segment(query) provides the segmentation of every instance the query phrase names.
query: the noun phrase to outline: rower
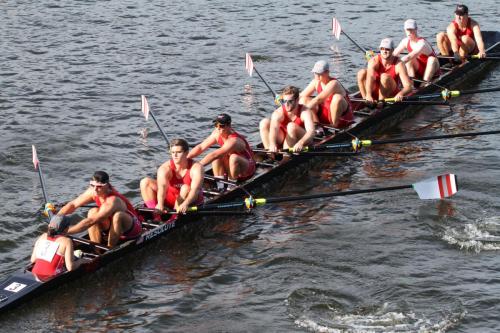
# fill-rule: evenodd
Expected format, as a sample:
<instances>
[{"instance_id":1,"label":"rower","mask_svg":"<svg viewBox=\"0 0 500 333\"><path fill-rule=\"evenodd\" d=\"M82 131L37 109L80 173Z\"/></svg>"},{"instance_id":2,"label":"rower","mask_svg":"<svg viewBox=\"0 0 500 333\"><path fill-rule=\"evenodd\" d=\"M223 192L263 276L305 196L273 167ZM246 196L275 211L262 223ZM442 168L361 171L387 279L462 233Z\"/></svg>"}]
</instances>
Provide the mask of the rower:
<instances>
[{"instance_id":1,"label":"rower","mask_svg":"<svg viewBox=\"0 0 500 333\"><path fill-rule=\"evenodd\" d=\"M293 148L293 152L300 152L303 147L312 143L315 133L315 127L312 112L303 105L299 103L299 88L292 86L286 86L282 92L280 102L281 106L274 110L270 119L266 118L262 119L259 126L260 130L260 135L265 149L267 149L271 152L276 152L281 148Z\"/></svg>"},{"instance_id":2,"label":"rower","mask_svg":"<svg viewBox=\"0 0 500 333\"><path fill-rule=\"evenodd\" d=\"M336 78L330 76L329 65L326 61L322 60L316 62L312 70L314 78L303 91L300 96L300 103L305 105L308 109L312 110L314 122L332 126L336 128L344 128L350 125L353 121L353 110L349 99L348 92ZM316 93L316 97L312 96Z\"/></svg>"},{"instance_id":3,"label":"rower","mask_svg":"<svg viewBox=\"0 0 500 333\"><path fill-rule=\"evenodd\" d=\"M71 239L62 235L68 230L70 223L69 217L61 216L56 215L49 223L47 232L41 235L35 243L31 258L31 261L34 265L31 271L38 281L45 281L65 271L71 271L75 269L80 265L80 261L75 261L73 255L73 243Z\"/></svg>"},{"instance_id":4,"label":"rower","mask_svg":"<svg viewBox=\"0 0 500 333\"><path fill-rule=\"evenodd\" d=\"M358 84L362 97L369 103L373 103L377 100L394 97L397 101L401 101L404 96L411 92L412 88L412 83L407 73L406 68L400 60L393 55L394 44L391 38L382 39L379 47L380 53L369 60L367 69L361 69L357 75ZM402 89L399 88L402 83Z\"/></svg>"},{"instance_id":5,"label":"rower","mask_svg":"<svg viewBox=\"0 0 500 333\"><path fill-rule=\"evenodd\" d=\"M103 171L96 171L93 176L88 189L76 198L65 205L59 210L58 215L65 215L73 213L76 209L85 205L95 202L97 206L89 210L86 218L80 221L68 229L68 234L73 234L88 230L89 235L91 242L101 243L103 236L107 233L108 239L107 243L108 247L113 247L117 245L119 241L123 241L139 237L142 231L141 222L141 218L135 210L130 201L113 188L109 181L109 175Z\"/></svg>"},{"instance_id":6,"label":"rower","mask_svg":"<svg viewBox=\"0 0 500 333\"><path fill-rule=\"evenodd\" d=\"M416 21L412 19L409 19L404 22L404 29L407 37L402 40L396 48L393 53L397 58L402 51L407 50L408 54L402 57L401 60L406 66L407 71L410 77L416 78L428 82L437 74L439 74L439 62L433 49L430 43L422 37L418 37L418 30Z\"/></svg>"},{"instance_id":7,"label":"rower","mask_svg":"<svg viewBox=\"0 0 500 333\"><path fill-rule=\"evenodd\" d=\"M204 178L204 172L201 164L189 158L188 159L189 146L186 140L182 139L175 139L171 141L170 148L171 159L160 166L157 171L157 180L147 177L142 179L140 183L141 195L147 208L155 208L162 212L166 207L170 209L174 209L179 213L185 213L190 205L197 205L202 204L204 199L203 195L202 186Z\"/></svg>"},{"instance_id":8,"label":"rower","mask_svg":"<svg viewBox=\"0 0 500 333\"><path fill-rule=\"evenodd\" d=\"M449 56L453 56L455 62L460 63L468 56L472 54L478 54L479 58L484 58L486 55L485 46L482 37L479 25L476 21L469 17L469 11L466 5L461 4L456 6L455 14L455 18L448 26L445 32L438 33L436 37L439 50L442 55Z\"/></svg>"},{"instance_id":9,"label":"rower","mask_svg":"<svg viewBox=\"0 0 500 333\"><path fill-rule=\"evenodd\" d=\"M212 132L206 139L191 150L187 158L193 158L201 154L214 144L219 144L219 148L207 154L200 162L204 167L212 162L212 168L214 176L220 178L226 178L227 175L231 180L242 181L249 179L254 175L256 168L253 152L245 138L234 130L231 126L231 117L224 113L217 116L213 121L215 128Z\"/></svg>"}]
</instances>

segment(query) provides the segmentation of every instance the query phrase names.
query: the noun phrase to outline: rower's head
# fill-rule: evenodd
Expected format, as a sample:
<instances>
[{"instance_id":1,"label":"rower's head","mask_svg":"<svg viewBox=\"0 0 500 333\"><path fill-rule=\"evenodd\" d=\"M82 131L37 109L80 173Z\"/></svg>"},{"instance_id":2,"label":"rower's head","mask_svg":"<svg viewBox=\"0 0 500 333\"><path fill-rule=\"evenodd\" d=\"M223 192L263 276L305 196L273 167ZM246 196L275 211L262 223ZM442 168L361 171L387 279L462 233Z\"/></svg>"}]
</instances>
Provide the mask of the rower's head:
<instances>
[{"instance_id":1,"label":"rower's head","mask_svg":"<svg viewBox=\"0 0 500 333\"><path fill-rule=\"evenodd\" d=\"M456 7L455 11L456 19L460 21L460 20L467 19L469 12L468 8L466 5L462 4L458 4Z\"/></svg>"},{"instance_id":2,"label":"rower's head","mask_svg":"<svg viewBox=\"0 0 500 333\"><path fill-rule=\"evenodd\" d=\"M108 190L110 186L109 179L109 175L104 171L95 171L89 184L92 187L96 194L99 194L103 192Z\"/></svg>"},{"instance_id":3,"label":"rower's head","mask_svg":"<svg viewBox=\"0 0 500 333\"><path fill-rule=\"evenodd\" d=\"M285 106L285 109L289 112L291 112L298 104L299 98L299 94L300 92L298 88L290 85L291 86L286 86L282 91L281 95L281 99L279 100L280 104Z\"/></svg>"},{"instance_id":4,"label":"rower's head","mask_svg":"<svg viewBox=\"0 0 500 333\"><path fill-rule=\"evenodd\" d=\"M175 139L170 142L170 153L172 157L172 160L176 163L183 159L188 157L187 156L189 151L189 146L187 141L183 139Z\"/></svg>"},{"instance_id":5,"label":"rower's head","mask_svg":"<svg viewBox=\"0 0 500 333\"><path fill-rule=\"evenodd\" d=\"M63 233L68 229L70 225L70 221L69 217L62 215L54 215L51 219L48 228L48 235L50 236L54 236Z\"/></svg>"},{"instance_id":6,"label":"rower's head","mask_svg":"<svg viewBox=\"0 0 500 333\"><path fill-rule=\"evenodd\" d=\"M417 24L415 20L413 19L409 19L404 22L404 29L406 33L407 37L416 37L417 35Z\"/></svg>"},{"instance_id":7,"label":"rower's head","mask_svg":"<svg viewBox=\"0 0 500 333\"><path fill-rule=\"evenodd\" d=\"M228 114L222 113L223 114L219 114L213 121L215 127L220 131L226 131L230 129L231 127L231 118Z\"/></svg>"},{"instance_id":8,"label":"rower's head","mask_svg":"<svg viewBox=\"0 0 500 333\"><path fill-rule=\"evenodd\" d=\"M386 59L392 56L392 53L394 48L394 44L392 39L388 38L385 38L381 40L379 47L380 53L382 57Z\"/></svg>"},{"instance_id":9,"label":"rower's head","mask_svg":"<svg viewBox=\"0 0 500 333\"><path fill-rule=\"evenodd\" d=\"M315 78L320 78L324 76L328 77L329 75L329 65L327 61L323 60L320 60L316 62L311 72L314 74Z\"/></svg>"}]
</instances>

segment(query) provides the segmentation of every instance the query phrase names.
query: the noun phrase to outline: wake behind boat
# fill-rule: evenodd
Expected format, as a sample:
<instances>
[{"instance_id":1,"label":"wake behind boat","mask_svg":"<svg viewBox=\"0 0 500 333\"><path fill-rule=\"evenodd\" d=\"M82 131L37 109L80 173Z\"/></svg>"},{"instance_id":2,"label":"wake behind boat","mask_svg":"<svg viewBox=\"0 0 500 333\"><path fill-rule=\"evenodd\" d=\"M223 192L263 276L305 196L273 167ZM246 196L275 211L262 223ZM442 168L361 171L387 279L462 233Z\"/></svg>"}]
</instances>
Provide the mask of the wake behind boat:
<instances>
[{"instance_id":1,"label":"wake behind boat","mask_svg":"<svg viewBox=\"0 0 500 333\"><path fill-rule=\"evenodd\" d=\"M129 252L135 251L158 238L183 225L200 219L200 215L192 214L174 216L165 222L154 222L150 220L151 212L144 210L139 210L148 221L143 226L143 233L139 238L126 241L111 249L91 242L86 238L73 237L75 249L80 250L84 253L83 262L77 269L62 273L44 282L38 281L31 272L31 265L21 270L5 280L0 285L0 312L4 312L17 306L49 290L93 272L118 258L125 256ZM403 103L390 105L378 110L364 112L364 103L355 103L356 116L353 124L347 128L340 131L324 128L328 135L315 139L315 145L350 141L352 137L371 134L393 126L402 120L408 118L423 106L419 105L407 105ZM206 178L204 184L205 194L207 198L206 205L227 202L244 197L255 192L265 184L270 183L281 176L288 170L310 160L311 156L304 154L293 155L288 159L277 161L268 160L266 153L257 153L258 158L264 162L258 163L255 176L248 180L228 189L221 193L217 190L216 181L210 177ZM478 74L485 71L493 62L486 60L472 60L451 69L424 88L417 90L417 95L434 93L439 90L437 85L446 87L450 89L457 87L462 83L477 80ZM496 53L500 51L500 32L483 31L483 37L489 53ZM446 60L442 60L441 66L445 64ZM360 98L359 94L352 97Z\"/></svg>"}]
</instances>

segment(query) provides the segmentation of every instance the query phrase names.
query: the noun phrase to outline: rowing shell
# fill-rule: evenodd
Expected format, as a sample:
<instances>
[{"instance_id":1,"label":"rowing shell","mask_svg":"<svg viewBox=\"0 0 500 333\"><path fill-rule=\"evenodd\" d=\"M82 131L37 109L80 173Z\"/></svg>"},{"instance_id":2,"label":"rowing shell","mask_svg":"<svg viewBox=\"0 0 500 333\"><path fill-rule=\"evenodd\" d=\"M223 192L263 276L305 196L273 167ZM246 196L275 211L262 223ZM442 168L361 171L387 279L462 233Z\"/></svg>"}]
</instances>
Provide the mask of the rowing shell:
<instances>
[{"instance_id":1,"label":"rowing shell","mask_svg":"<svg viewBox=\"0 0 500 333\"><path fill-rule=\"evenodd\" d=\"M96 255L95 246L84 240L75 243L75 248L89 254L83 258L83 262L77 269L70 272L65 272L45 282L37 281L30 271L31 265L24 268L0 283L0 313L7 311L49 290L93 272L130 252L135 251L149 243L179 227L193 221L199 220L200 216L192 215L171 218L165 223L158 224L151 222L143 224L143 234L137 239L127 241L101 254ZM421 107L395 104L373 112L368 115L357 115L354 122L348 129L336 132L316 140L314 144L324 144L350 141L353 135L358 136L371 134L393 126L402 120L410 117ZM269 183L283 175L285 171L311 159L308 155L293 155L289 160L271 163L259 163L256 174L253 178L220 194L214 191L215 186L214 181L206 178L204 186L208 199L207 204L225 202L243 197ZM478 73L485 71L492 62L487 60L477 61L473 60L453 68L433 82L450 89L458 87L460 83L465 81L469 82L478 77ZM500 32L484 31L483 36L488 53L495 53L500 52ZM437 87L432 84L418 91L419 94L429 94L438 91ZM359 110L364 106L357 104L354 109ZM266 156L261 154L261 158Z\"/></svg>"}]
</instances>

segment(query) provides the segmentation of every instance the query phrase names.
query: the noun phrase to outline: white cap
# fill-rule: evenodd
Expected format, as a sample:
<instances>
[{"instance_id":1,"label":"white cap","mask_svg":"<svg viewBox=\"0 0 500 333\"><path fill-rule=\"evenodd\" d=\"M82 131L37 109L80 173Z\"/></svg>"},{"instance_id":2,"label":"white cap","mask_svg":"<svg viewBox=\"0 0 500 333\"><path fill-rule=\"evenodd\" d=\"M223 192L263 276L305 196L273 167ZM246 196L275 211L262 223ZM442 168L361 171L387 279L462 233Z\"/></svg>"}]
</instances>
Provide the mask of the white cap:
<instances>
[{"instance_id":1,"label":"white cap","mask_svg":"<svg viewBox=\"0 0 500 333\"><path fill-rule=\"evenodd\" d=\"M320 60L316 62L312 70L312 73L319 74L321 74L325 72L325 71L329 71L329 67L328 63L324 60Z\"/></svg>"},{"instance_id":2,"label":"white cap","mask_svg":"<svg viewBox=\"0 0 500 333\"><path fill-rule=\"evenodd\" d=\"M408 29L417 30L417 24L415 20L413 19L409 19L404 22L404 29L406 30Z\"/></svg>"},{"instance_id":3,"label":"white cap","mask_svg":"<svg viewBox=\"0 0 500 333\"><path fill-rule=\"evenodd\" d=\"M393 39L387 38L383 38L380 43L379 48L394 49L394 44L392 40Z\"/></svg>"}]
</instances>

